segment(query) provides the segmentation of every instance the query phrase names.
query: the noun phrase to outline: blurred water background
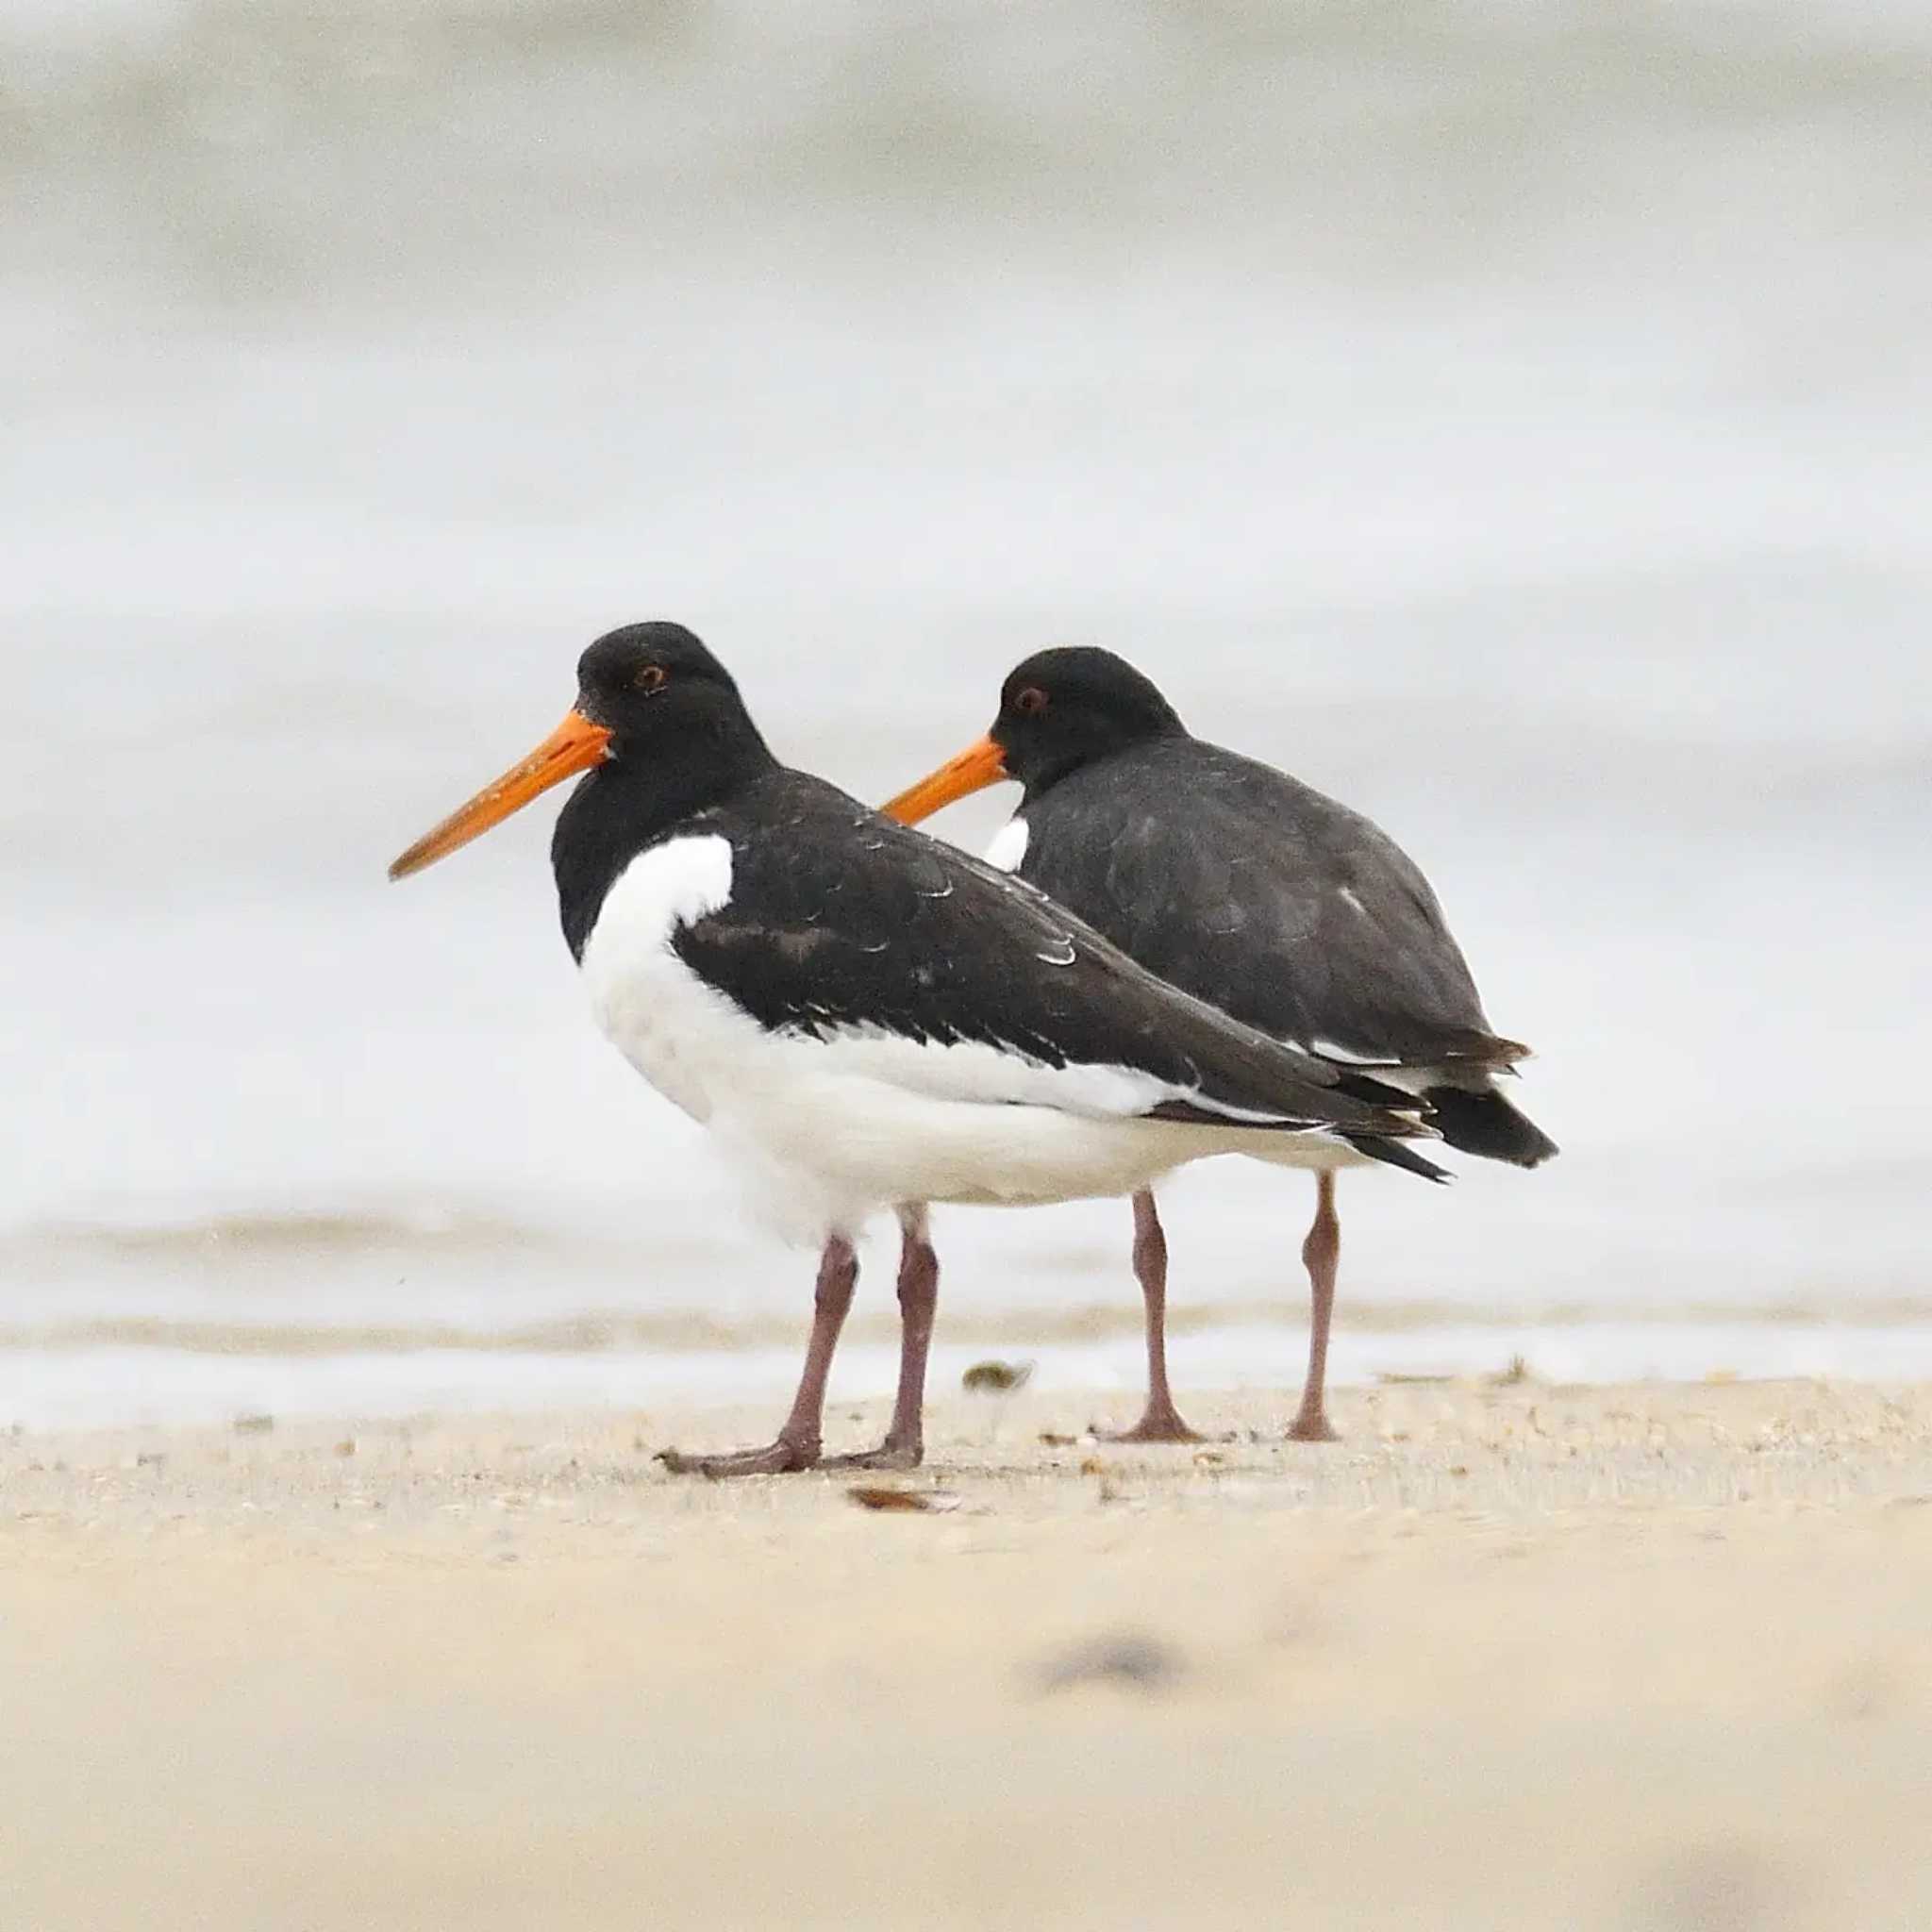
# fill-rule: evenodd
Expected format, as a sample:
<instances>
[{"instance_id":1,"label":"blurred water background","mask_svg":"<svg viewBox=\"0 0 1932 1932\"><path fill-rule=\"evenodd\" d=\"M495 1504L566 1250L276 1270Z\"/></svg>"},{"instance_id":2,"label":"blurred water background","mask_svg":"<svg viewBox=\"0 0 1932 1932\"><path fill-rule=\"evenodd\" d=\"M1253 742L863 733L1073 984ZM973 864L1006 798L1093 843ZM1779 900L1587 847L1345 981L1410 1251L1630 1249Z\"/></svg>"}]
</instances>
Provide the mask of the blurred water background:
<instances>
[{"instance_id":1,"label":"blurred water background","mask_svg":"<svg viewBox=\"0 0 1932 1932\"><path fill-rule=\"evenodd\" d=\"M544 807L404 891L384 884L387 858L555 722L589 637L634 616L689 621L726 658L780 750L875 799L983 727L1008 664L1047 641L1106 642L1152 672L1196 729L1277 761L1378 817L1435 876L1501 1028L1538 1045L1523 1095L1566 1153L1539 1175L1474 1169L1451 1191L1380 1174L1347 1179L1337 1376L1497 1367L1519 1350L1544 1375L1932 1372L1928 804L1932 13L1918 6L1515 0L811 5L215 0L0 1L0 1424L749 1393L790 1380L811 1269L748 1230L703 1141L592 1033L555 924ZM1133 1390L1139 1319L1118 1203L1024 1214L944 1212L941 1378L989 1350L1038 1358L1045 1384ZM1307 1180L1225 1160L1171 1186L1180 1386L1297 1379ZM879 1240L838 1389L888 1390L893 1328ZM1001 805L978 800L939 829L983 841Z\"/></svg>"}]
</instances>

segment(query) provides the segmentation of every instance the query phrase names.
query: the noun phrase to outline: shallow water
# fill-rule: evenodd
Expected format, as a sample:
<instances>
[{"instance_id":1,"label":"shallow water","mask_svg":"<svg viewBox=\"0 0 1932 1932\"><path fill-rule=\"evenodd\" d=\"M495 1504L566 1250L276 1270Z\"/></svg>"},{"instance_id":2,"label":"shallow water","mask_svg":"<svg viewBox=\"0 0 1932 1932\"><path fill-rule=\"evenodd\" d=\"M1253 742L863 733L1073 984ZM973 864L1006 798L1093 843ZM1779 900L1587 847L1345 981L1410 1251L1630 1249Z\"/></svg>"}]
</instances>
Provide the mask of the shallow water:
<instances>
[{"instance_id":1,"label":"shallow water","mask_svg":"<svg viewBox=\"0 0 1932 1932\"><path fill-rule=\"evenodd\" d=\"M1932 39L1913 9L1716 8L1658 17L1519 5L1249 11L1030 9L1024 27L947 7L774 19L755 8L306 11L139 1L90 16L0 5L5 707L0 707L0 1422L279 1407L404 1407L782 1382L809 1269L746 1232L700 1136L642 1090L588 1027L553 918L542 809L401 892L380 877L392 852L551 724L588 636L638 614L684 617L725 655L781 750L876 798L983 726L1008 662L1043 641L1107 641L1156 675L1195 728L1286 764L1380 818L1435 877L1501 1028L1538 1046L1522 1096L1566 1150L1544 1173L1470 1172L1453 1191L1349 1176L1340 1374L1498 1364L1519 1349L1551 1375L1882 1367L1923 1344L1932 1140L1916 1089L1932 1058L1922 984L1932 927L1924 337L1932 271L1918 238ZM1133 1381L1123 1208L944 1215L948 1345L1027 1352L1069 1387ZM1305 1183L1233 1160L1179 1177L1171 1195L1182 1383L1293 1379ZM841 1388L890 1385L879 1257ZM998 817L982 800L939 828L977 841Z\"/></svg>"}]
</instances>

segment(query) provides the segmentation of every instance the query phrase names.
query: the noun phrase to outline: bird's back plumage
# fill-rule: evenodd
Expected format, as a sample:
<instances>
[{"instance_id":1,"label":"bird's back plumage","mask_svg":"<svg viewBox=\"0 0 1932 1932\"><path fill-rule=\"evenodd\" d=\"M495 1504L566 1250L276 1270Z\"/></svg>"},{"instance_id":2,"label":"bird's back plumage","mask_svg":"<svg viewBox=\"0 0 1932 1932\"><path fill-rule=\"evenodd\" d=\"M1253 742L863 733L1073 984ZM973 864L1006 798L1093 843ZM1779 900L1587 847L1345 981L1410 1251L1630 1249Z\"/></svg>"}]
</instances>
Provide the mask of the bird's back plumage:
<instances>
[{"instance_id":1,"label":"bird's back plumage","mask_svg":"<svg viewBox=\"0 0 1932 1932\"><path fill-rule=\"evenodd\" d=\"M1397 1085L1438 1106L1437 1126L1451 1146L1531 1166L1557 1149L1490 1084L1527 1051L1491 1029L1466 961L1420 868L1374 823L1286 774L1176 730L1087 763L1026 800L1020 874L1087 920L1149 969L1263 1032L1367 1069L1377 1083Z\"/></svg>"},{"instance_id":2,"label":"bird's back plumage","mask_svg":"<svg viewBox=\"0 0 1932 1932\"><path fill-rule=\"evenodd\" d=\"M862 1028L932 1045L978 1042L1046 1066L1122 1066L1188 1092L1221 1119L1334 1126L1367 1134L1405 1130L1400 1091L1372 1087L1346 1093L1347 1075L1173 989L1033 887L884 818L811 774L778 769L724 806L687 822L683 834L718 833L733 845L732 903L682 927L672 943L684 960L765 1026L815 1036Z\"/></svg>"}]
</instances>

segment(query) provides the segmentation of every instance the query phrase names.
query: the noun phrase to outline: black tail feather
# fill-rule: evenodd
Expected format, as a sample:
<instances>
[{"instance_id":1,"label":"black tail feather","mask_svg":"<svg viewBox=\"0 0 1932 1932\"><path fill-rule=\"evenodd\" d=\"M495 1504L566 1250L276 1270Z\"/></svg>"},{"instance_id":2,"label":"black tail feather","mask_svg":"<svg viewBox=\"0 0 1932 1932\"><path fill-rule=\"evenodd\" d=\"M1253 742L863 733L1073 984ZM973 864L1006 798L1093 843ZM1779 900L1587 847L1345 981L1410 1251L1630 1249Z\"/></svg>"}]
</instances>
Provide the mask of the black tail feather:
<instances>
[{"instance_id":1,"label":"black tail feather","mask_svg":"<svg viewBox=\"0 0 1932 1932\"><path fill-rule=\"evenodd\" d=\"M1423 1104L1410 1090L1375 1078L1373 1073L1339 1066L1334 1090L1338 1092L1374 1106L1410 1111L1421 1110Z\"/></svg>"},{"instance_id":2,"label":"black tail feather","mask_svg":"<svg viewBox=\"0 0 1932 1932\"><path fill-rule=\"evenodd\" d=\"M1557 1145L1504 1096L1492 1091L1472 1091L1445 1086L1428 1089L1423 1096L1431 1110L1428 1120L1450 1146L1463 1152L1532 1169L1559 1152Z\"/></svg>"},{"instance_id":3,"label":"black tail feather","mask_svg":"<svg viewBox=\"0 0 1932 1932\"><path fill-rule=\"evenodd\" d=\"M1416 1153L1405 1142L1373 1135L1347 1132L1341 1137L1359 1152L1374 1159L1390 1164L1437 1182L1445 1182L1451 1178L1447 1172Z\"/></svg>"}]
</instances>

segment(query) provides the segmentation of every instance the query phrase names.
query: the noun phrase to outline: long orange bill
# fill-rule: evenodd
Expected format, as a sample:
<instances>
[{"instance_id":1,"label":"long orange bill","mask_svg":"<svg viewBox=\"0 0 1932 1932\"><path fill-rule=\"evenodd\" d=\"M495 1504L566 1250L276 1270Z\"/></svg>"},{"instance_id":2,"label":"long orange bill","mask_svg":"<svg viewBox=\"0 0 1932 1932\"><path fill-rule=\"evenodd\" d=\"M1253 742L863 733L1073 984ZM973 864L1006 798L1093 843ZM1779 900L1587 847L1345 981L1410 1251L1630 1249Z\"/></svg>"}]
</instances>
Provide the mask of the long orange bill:
<instances>
[{"instance_id":1,"label":"long orange bill","mask_svg":"<svg viewBox=\"0 0 1932 1932\"><path fill-rule=\"evenodd\" d=\"M482 834L555 785L604 760L611 733L573 708L555 730L532 754L480 791L403 854L388 868L391 880L398 880L425 868Z\"/></svg>"},{"instance_id":2,"label":"long orange bill","mask_svg":"<svg viewBox=\"0 0 1932 1932\"><path fill-rule=\"evenodd\" d=\"M915 824L948 805L1008 777L1001 747L989 735L881 807L883 813L907 824Z\"/></svg>"}]
</instances>

